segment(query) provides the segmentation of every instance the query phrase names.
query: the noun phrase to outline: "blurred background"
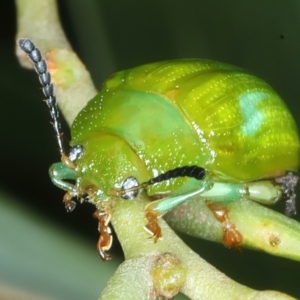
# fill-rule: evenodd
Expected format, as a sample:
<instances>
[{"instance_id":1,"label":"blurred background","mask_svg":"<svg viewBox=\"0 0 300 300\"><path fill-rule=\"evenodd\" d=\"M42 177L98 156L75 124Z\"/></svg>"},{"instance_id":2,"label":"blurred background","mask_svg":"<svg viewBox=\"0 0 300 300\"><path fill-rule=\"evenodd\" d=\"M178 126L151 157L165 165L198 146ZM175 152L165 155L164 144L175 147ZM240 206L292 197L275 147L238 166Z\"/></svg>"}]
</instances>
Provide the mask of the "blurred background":
<instances>
[{"instance_id":1,"label":"blurred background","mask_svg":"<svg viewBox=\"0 0 300 300\"><path fill-rule=\"evenodd\" d=\"M48 176L48 167L59 160L59 154L50 122L49 115L36 75L20 67L14 54L16 26L14 1L0 1L0 126L1 136L0 159L0 298L9 299L13 289L16 294L12 299L26 299L25 294L35 292L37 299L96 299L122 258L122 253L117 241L113 246L114 261L103 263L98 257L95 246L98 237L97 220L92 217L94 208L87 204L79 206L72 214L67 214L62 204L63 191L52 185ZM247 70L268 82L285 100L300 128L299 102L300 84L300 2L296 0L283 1L269 0L240 1L236 0L192 0L186 1L94 0L59 0L59 11L62 23L72 45L90 71L97 87L113 72L149 62L179 58L207 58L234 64ZM240 253L224 248L224 246L182 235L183 239L205 259L230 277L241 283L256 289L279 290L300 299L299 279L300 275L300 263L245 249ZM68 129L64 122L65 137L69 140ZM276 209L283 211L284 207L281 203ZM34 299L32 294L28 294L28 299Z\"/></svg>"}]
</instances>

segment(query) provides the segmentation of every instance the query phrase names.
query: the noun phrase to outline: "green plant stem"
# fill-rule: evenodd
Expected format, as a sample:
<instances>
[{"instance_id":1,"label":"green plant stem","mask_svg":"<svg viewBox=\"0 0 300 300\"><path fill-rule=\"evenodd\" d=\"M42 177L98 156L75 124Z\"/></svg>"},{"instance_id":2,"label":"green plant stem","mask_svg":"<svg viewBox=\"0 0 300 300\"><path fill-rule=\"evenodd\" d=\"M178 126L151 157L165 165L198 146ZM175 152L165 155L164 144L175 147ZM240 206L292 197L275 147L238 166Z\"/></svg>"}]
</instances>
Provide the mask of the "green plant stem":
<instances>
[{"instance_id":1,"label":"green plant stem","mask_svg":"<svg viewBox=\"0 0 300 300\"><path fill-rule=\"evenodd\" d=\"M185 245L182 241L167 224L164 220L160 220L163 237L155 243L143 227L146 223L144 209L147 202L146 195L142 195L137 200L131 201L120 201L115 207L113 212L112 223L120 241L126 258L126 266L119 275L118 271L109 282L109 290L115 290L120 284L127 277L139 281L141 275L141 271L145 266L149 269L154 260L154 257L169 252L178 259L183 267L186 271L186 280L180 291L192 299L292 299L291 297L277 292L268 291L264 292L259 292L242 285L232 280L209 264ZM128 299L132 292L130 285L124 284L122 288L122 296L117 297L110 297L111 293L105 289L100 299ZM144 288L137 299L144 299L145 292ZM152 289L148 287L148 297L151 297ZM128 268L131 260L134 267ZM139 294L139 289L134 291Z\"/></svg>"},{"instance_id":2,"label":"green plant stem","mask_svg":"<svg viewBox=\"0 0 300 300\"><path fill-rule=\"evenodd\" d=\"M271 254L300 261L300 223L294 220L252 201L246 200L240 200L226 205L230 221L232 222L243 236L242 246L264 251ZM222 223L216 220L213 214L202 199L198 199L194 197L182 205L174 209L166 215L166 219L171 226L175 229L191 235L222 243L223 233Z\"/></svg>"}]
</instances>

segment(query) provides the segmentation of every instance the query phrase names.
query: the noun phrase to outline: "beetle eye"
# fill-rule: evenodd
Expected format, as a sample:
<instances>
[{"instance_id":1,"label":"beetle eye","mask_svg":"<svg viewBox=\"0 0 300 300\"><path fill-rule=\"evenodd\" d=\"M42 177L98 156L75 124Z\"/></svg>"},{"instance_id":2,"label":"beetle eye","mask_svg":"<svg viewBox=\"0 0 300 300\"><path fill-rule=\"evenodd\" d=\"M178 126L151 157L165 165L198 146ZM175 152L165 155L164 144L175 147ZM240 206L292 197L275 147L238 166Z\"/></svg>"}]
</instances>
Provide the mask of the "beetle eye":
<instances>
[{"instance_id":1,"label":"beetle eye","mask_svg":"<svg viewBox=\"0 0 300 300\"><path fill-rule=\"evenodd\" d=\"M69 159L73 162L80 158L83 154L84 153L84 149L82 145L76 145L72 147L71 148L69 154Z\"/></svg>"},{"instance_id":2,"label":"beetle eye","mask_svg":"<svg viewBox=\"0 0 300 300\"><path fill-rule=\"evenodd\" d=\"M138 186L139 184L138 180L134 177L127 177L129 178L125 179L122 185L122 189L124 192L121 197L126 200L131 200L135 198L138 194L138 189L130 190L133 188Z\"/></svg>"}]
</instances>

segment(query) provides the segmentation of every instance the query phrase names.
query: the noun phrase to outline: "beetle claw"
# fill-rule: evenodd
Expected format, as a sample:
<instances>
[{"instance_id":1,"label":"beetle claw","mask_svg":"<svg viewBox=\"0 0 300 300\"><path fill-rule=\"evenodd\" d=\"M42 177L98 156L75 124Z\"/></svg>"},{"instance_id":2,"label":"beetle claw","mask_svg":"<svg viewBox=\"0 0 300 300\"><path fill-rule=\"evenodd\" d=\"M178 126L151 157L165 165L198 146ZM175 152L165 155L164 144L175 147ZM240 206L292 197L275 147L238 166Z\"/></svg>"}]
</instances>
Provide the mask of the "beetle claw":
<instances>
[{"instance_id":1,"label":"beetle claw","mask_svg":"<svg viewBox=\"0 0 300 300\"><path fill-rule=\"evenodd\" d=\"M76 206L76 202L71 199L74 197L73 193L69 191L69 192L66 193L63 198L63 202L68 213L73 211L74 210Z\"/></svg>"},{"instance_id":2,"label":"beetle claw","mask_svg":"<svg viewBox=\"0 0 300 300\"><path fill-rule=\"evenodd\" d=\"M69 202L65 202L65 209L66 209L68 213L73 211L74 210L76 206L76 202L74 201L67 201Z\"/></svg>"},{"instance_id":3,"label":"beetle claw","mask_svg":"<svg viewBox=\"0 0 300 300\"><path fill-rule=\"evenodd\" d=\"M99 239L97 243L97 249L102 260L106 261L111 259L110 255L106 253L111 247L112 246L113 238L111 234L111 228L109 227L109 223L111 218L111 214L104 210L98 210L92 215L97 218L98 218L98 230L100 234Z\"/></svg>"},{"instance_id":4,"label":"beetle claw","mask_svg":"<svg viewBox=\"0 0 300 300\"><path fill-rule=\"evenodd\" d=\"M210 202L211 201L207 201L205 202L207 206L213 213L215 217L218 221L222 223L223 227L223 241L224 245L230 248L233 247L236 249L239 249L241 245L243 240L243 236L242 235L238 230L235 225L230 219L228 215L229 211L226 207L219 204Z\"/></svg>"},{"instance_id":5,"label":"beetle claw","mask_svg":"<svg viewBox=\"0 0 300 300\"><path fill-rule=\"evenodd\" d=\"M158 223L158 215L154 212L149 210L147 211L146 212L146 218L148 222L147 223L144 227L146 231L147 231L153 236L154 240L155 244L156 243L158 239L162 237L161 229Z\"/></svg>"}]
</instances>

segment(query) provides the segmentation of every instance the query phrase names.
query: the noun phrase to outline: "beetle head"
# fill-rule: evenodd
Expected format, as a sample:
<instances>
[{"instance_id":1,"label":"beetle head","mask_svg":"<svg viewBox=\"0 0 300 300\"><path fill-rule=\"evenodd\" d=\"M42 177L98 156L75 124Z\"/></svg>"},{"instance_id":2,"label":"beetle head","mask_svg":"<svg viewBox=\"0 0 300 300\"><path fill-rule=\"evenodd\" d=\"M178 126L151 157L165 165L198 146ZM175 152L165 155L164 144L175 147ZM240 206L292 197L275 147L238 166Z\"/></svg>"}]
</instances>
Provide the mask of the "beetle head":
<instances>
[{"instance_id":1,"label":"beetle head","mask_svg":"<svg viewBox=\"0 0 300 300\"><path fill-rule=\"evenodd\" d=\"M139 183L147 180L148 176L145 165L131 148L127 142L115 135L103 132L97 132L88 136L81 144L84 149L82 155L76 161L77 184L83 191L92 186L96 187L97 190L102 191L101 195L104 197L117 196L119 191L122 187L125 180L130 177L135 177Z\"/></svg>"}]
</instances>

